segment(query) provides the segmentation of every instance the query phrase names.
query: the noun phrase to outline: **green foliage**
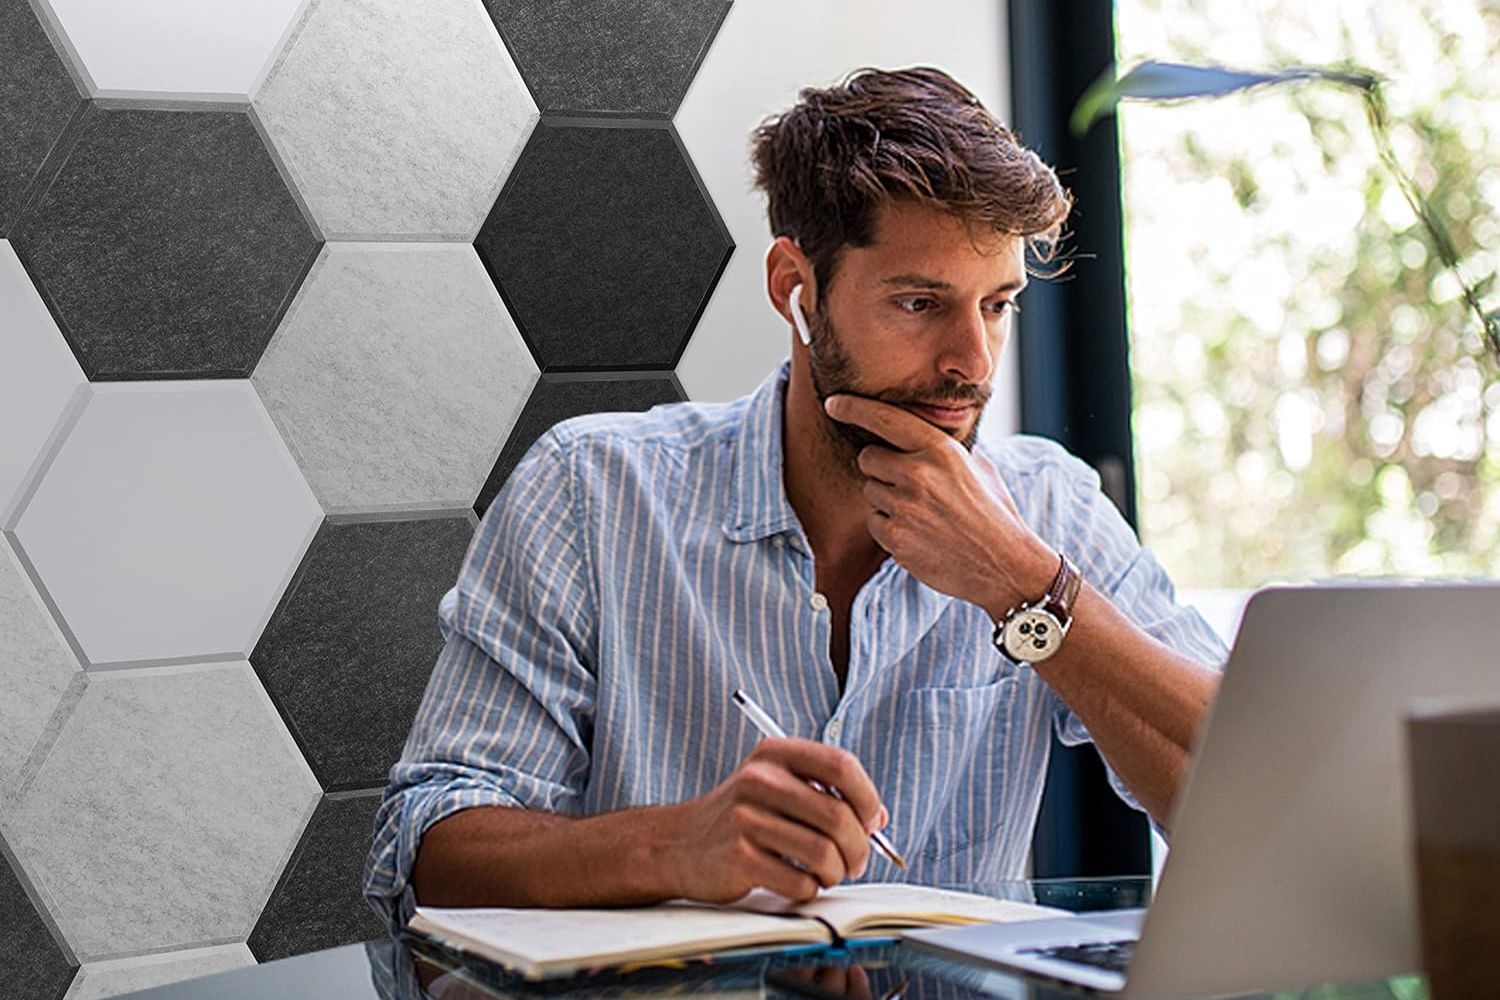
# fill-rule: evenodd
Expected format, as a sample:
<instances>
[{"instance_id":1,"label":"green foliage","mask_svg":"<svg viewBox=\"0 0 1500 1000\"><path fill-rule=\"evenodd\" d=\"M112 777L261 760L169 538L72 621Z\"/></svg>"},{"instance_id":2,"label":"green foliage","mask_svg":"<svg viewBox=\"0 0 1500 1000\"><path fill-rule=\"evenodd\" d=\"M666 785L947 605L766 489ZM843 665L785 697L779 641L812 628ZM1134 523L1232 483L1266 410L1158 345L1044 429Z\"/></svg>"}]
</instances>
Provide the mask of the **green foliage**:
<instances>
[{"instance_id":1,"label":"green foliage","mask_svg":"<svg viewBox=\"0 0 1500 1000\"><path fill-rule=\"evenodd\" d=\"M1143 536L1181 584L1200 587L1245 587L1276 579L1347 573L1494 574L1500 565L1500 384L1485 353L1497 332L1494 278L1466 280L1463 271L1493 276L1500 237L1500 167L1488 150L1500 147L1500 10L1468 0L1421 0L1379 8L1340 2L1121 0L1117 13L1122 63L1160 53L1185 62L1283 66L1298 59L1335 67L1370 66L1372 101L1351 100L1347 87L1262 80L1209 102L1121 105L1137 461Z\"/></svg>"}]
</instances>

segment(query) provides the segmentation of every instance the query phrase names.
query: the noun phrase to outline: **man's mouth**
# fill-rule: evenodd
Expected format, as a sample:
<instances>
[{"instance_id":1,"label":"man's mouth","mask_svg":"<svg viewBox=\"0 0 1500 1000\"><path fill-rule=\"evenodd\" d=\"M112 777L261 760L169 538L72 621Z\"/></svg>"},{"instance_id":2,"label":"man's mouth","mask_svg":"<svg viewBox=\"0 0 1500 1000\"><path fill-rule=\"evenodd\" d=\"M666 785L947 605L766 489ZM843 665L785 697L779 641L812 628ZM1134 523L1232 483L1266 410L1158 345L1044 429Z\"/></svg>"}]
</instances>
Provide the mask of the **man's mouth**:
<instances>
[{"instance_id":1,"label":"man's mouth","mask_svg":"<svg viewBox=\"0 0 1500 1000\"><path fill-rule=\"evenodd\" d=\"M953 430L962 429L970 422L974 409L974 404L929 404L907 403L905 408L939 427Z\"/></svg>"}]
</instances>

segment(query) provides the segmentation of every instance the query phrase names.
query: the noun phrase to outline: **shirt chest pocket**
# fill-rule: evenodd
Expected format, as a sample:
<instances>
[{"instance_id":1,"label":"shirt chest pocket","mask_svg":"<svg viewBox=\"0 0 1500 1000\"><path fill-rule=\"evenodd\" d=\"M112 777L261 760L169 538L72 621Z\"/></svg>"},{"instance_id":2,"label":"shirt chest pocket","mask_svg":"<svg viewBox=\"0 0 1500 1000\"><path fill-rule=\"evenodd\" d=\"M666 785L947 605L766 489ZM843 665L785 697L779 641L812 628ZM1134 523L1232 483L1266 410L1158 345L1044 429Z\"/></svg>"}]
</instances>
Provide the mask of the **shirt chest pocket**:
<instances>
[{"instance_id":1,"label":"shirt chest pocket","mask_svg":"<svg viewBox=\"0 0 1500 1000\"><path fill-rule=\"evenodd\" d=\"M946 857L992 838L999 823L994 811L1005 807L998 791L1007 748L1021 690L1014 675L980 686L913 689L903 693L893 738L896 752L905 757L898 803L891 804L892 822L889 834L920 872L939 866Z\"/></svg>"}]
</instances>

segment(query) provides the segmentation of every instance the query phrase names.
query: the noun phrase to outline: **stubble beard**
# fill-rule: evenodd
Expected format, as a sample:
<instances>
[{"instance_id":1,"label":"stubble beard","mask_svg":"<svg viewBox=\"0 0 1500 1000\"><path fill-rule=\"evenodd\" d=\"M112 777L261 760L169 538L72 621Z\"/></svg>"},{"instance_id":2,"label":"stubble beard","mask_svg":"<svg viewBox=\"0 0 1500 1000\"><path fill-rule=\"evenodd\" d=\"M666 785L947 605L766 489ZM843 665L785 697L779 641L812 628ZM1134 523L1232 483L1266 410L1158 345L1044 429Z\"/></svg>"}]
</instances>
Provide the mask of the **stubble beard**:
<instances>
[{"instance_id":1,"label":"stubble beard","mask_svg":"<svg viewBox=\"0 0 1500 1000\"><path fill-rule=\"evenodd\" d=\"M970 403L975 405L975 418L961 437L955 437L970 452L977 441L980 419L991 394L988 386L947 380L926 386L905 386L873 392L863 388L853 360L832 324L819 310L808 318L813 336L808 346L810 381L820 405L833 394L851 394L900 406L922 402ZM862 427L837 421L820 411L822 433L834 457L837 471L850 478L859 478L858 455L866 446L877 445L895 449L888 441Z\"/></svg>"}]
</instances>

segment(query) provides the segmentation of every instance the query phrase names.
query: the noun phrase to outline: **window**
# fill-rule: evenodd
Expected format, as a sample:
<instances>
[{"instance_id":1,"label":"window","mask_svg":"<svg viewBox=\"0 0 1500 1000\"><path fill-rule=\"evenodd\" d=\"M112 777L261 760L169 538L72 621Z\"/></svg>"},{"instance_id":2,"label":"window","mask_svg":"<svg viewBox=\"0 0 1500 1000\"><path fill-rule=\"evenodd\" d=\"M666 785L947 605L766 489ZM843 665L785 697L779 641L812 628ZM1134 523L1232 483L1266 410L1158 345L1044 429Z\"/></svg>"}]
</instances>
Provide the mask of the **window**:
<instances>
[{"instance_id":1,"label":"window","mask_svg":"<svg viewBox=\"0 0 1500 1000\"><path fill-rule=\"evenodd\" d=\"M1269 581L1348 574L1493 575L1500 565L1500 367L1482 352L1478 325L1375 152L1358 95L1323 85L1296 85L1173 106L1128 104L1120 111L1136 482L1140 533L1184 591L1222 627L1232 628L1239 592ZM1421 0L1385 5L1297 0L1119 0L1115 11L1119 65L1150 58L1257 68L1352 61L1385 74L1398 155L1451 222L1471 279L1494 272L1500 233L1500 8L1474 0Z\"/></svg>"}]
</instances>

